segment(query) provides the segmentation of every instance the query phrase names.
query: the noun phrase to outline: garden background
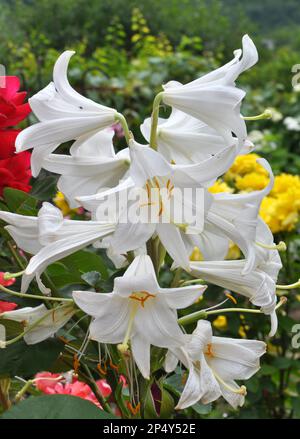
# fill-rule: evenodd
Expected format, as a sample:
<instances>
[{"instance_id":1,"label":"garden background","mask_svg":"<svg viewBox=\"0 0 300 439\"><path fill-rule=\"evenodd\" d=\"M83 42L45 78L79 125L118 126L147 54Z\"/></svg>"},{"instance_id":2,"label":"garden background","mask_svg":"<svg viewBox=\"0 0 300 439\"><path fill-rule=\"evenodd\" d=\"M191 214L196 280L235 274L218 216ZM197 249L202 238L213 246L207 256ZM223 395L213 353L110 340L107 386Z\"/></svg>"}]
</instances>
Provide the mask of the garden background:
<instances>
[{"instance_id":1,"label":"garden background","mask_svg":"<svg viewBox=\"0 0 300 439\"><path fill-rule=\"evenodd\" d=\"M53 64L63 49L74 49L77 55L71 60L69 74L70 83L82 94L111 107L115 107L126 116L137 140L142 140L138 127L151 112L150 104L162 84L172 79L185 83L231 59L233 49L240 48L242 35L248 32L257 46L260 56L259 64L239 78L239 84L249 92L243 106L243 115L260 115L267 107L273 110L272 119L248 122L250 137L256 145L255 153L269 160L277 178L274 190L263 204L262 215L274 232L277 241L284 240L288 247L283 256L284 268L281 273L280 284L290 284L297 281L300 276L299 238L300 188L300 84L292 83L298 70L292 71L292 67L300 63L300 9L298 0L253 0L249 2L234 0L88 0L22 0L0 0L0 62L5 66L7 75L15 75L21 78L23 90L27 90L30 96L40 90L51 80ZM268 352L260 372L247 383L248 395L245 407L238 411L232 410L221 401L207 406L200 405L185 411L185 416L191 418L281 418L300 418L300 388L299 349L292 347L292 327L300 318L300 293L298 289L287 290L288 303L279 314L279 331L268 345ZM64 260L68 273L61 273L59 264L53 264L47 271L56 287L67 293L73 286L67 281L75 276L79 284L89 285L90 278L82 276L82 267L102 273L98 288L109 289L108 284L113 273L103 256L95 252L92 259L84 250ZM78 212L71 212L55 189L56 177L43 171L37 180L32 182L32 191L20 199L10 191L11 209L20 213L35 213L41 199L54 199L66 214L77 216ZM262 317L241 316L235 313L228 318L221 316L213 321L216 335L238 336L262 339L268 328L268 320ZM235 191L260 189L266 185L254 157L247 162L238 162L219 184L226 190ZM27 352L20 364L11 365L13 375L30 375L41 370L41 354L34 363L29 360L30 355L37 355L35 348L19 344L18 356ZM0 375L6 371L16 352L8 351L0 357ZM2 271L13 271L3 250L0 259ZM180 384L173 379L167 384L171 395ZM162 274L161 284L173 275L166 269ZM220 294L220 290L215 286L212 296L215 300ZM22 126L28 125L34 121L32 114ZM53 346L47 353L55 358L56 351ZM122 139L121 132L117 141L121 149Z\"/></svg>"}]
</instances>

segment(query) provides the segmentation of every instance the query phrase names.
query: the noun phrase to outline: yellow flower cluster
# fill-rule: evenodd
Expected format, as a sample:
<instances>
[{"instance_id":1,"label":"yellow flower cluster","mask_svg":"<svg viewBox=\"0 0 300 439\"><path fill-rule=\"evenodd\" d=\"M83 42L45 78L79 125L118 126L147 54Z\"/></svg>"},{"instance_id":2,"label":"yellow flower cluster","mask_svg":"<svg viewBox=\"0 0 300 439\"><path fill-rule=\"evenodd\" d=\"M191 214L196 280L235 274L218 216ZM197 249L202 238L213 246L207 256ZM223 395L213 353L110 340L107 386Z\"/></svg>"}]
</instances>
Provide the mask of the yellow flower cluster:
<instances>
[{"instance_id":1,"label":"yellow flower cluster","mask_svg":"<svg viewBox=\"0 0 300 439\"><path fill-rule=\"evenodd\" d=\"M284 232L289 232L293 230L297 224L300 218L300 176L283 173L275 177L274 187L270 194L264 199L261 206L260 215L269 226L273 233ZM228 189L224 186L222 180L218 181L216 185L216 190L212 188L211 193L222 192L231 192L231 187L234 187L235 191L240 192L245 192L263 189L269 183L268 173L261 165L257 163L257 159L260 158L257 154L247 154L249 155L238 156L232 166L224 177L224 182Z\"/></svg>"},{"instance_id":2,"label":"yellow flower cluster","mask_svg":"<svg viewBox=\"0 0 300 439\"><path fill-rule=\"evenodd\" d=\"M293 230L297 224L300 218L300 178L298 175L282 174L275 177L275 182L274 187L269 196L264 199L261 206L260 214L270 227L273 233L285 231L289 232Z\"/></svg>"},{"instance_id":3,"label":"yellow flower cluster","mask_svg":"<svg viewBox=\"0 0 300 439\"><path fill-rule=\"evenodd\" d=\"M267 171L256 161L260 158L257 154L248 154L246 155L242 155L237 157L233 165L225 175L225 180L233 184L235 188L239 191L246 191L261 190L268 184L269 180Z\"/></svg>"}]
</instances>

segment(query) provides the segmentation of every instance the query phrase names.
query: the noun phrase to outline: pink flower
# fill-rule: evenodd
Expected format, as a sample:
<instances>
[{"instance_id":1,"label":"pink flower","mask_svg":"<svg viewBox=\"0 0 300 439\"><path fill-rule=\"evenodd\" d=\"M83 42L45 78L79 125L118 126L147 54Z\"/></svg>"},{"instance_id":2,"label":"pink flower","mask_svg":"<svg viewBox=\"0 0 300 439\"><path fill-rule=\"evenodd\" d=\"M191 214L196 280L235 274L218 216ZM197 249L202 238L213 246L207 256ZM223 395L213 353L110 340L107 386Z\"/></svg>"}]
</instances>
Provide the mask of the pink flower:
<instances>
[{"instance_id":1,"label":"pink flower","mask_svg":"<svg viewBox=\"0 0 300 439\"><path fill-rule=\"evenodd\" d=\"M112 392L111 386L109 385L105 379L101 379L96 382L99 389L103 397L106 398L110 396Z\"/></svg>"},{"instance_id":2,"label":"pink flower","mask_svg":"<svg viewBox=\"0 0 300 439\"><path fill-rule=\"evenodd\" d=\"M119 377L119 382L122 383L123 383L123 388L129 387L128 386L125 376L121 374Z\"/></svg>"},{"instance_id":3,"label":"pink flower","mask_svg":"<svg viewBox=\"0 0 300 439\"><path fill-rule=\"evenodd\" d=\"M91 389L89 385L74 378L71 383L65 382L65 378L59 374L53 374L49 372L41 372L35 375L35 383L37 388L42 392L49 395L54 394L62 394L75 396L89 401L93 403L102 409L102 408L95 395ZM111 394L111 389L108 383L103 383L104 380L98 380L102 382L101 383L97 383L102 394L103 391L103 396Z\"/></svg>"},{"instance_id":4,"label":"pink flower","mask_svg":"<svg viewBox=\"0 0 300 439\"><path fill-rule=\"evenodd\" d=\"M35 375L35 382L36 386L41 392L46 393L50 393L49 389L55 388L55 387L59 381L59 379L58 379L61 375L57 373L53 374L49 372L40 372ZM61 377L62 381L63 377Z\"/></svg>"}]
</instances>

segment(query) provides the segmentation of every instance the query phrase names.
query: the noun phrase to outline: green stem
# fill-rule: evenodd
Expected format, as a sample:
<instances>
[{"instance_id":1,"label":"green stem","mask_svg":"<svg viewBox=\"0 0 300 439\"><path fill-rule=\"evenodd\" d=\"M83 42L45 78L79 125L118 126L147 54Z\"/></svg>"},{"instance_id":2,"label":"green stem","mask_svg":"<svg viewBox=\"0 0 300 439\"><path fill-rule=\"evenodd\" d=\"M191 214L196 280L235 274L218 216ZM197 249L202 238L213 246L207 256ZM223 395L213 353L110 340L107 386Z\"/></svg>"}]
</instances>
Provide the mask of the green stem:
<instances>
[{"instance_id":1,"label":"green stem","mask_svg":"<svg viewBox=\"0 0 300 439\"><path fill-rule=\"evenodd\" d=\"M240 308L227 308L223 309L219 309L210 311L200 311L190 314L179 319L178 318L178 323L181 325L188 325L197 321L201 319L205 319L210 315L221 314L229 312L245 312L250 313L261 314L261 310L256 310Z\"/></svg>"},{"instance_id":2,"label":"green stem","mask_svg":"<svg viewBox=\"0 0 300 439\"><path fill-rule=\"evenodd\" d=\"M8 280L16 278L22 276L25 272L25 270L22 270L22 271L15 273L6 272L3 277L5 279L3 280Z\"/></svg>"},{"instance_id":3,"label":"green stem","mask_svg":"<svg viewBox=\"0 0 300 439\"><path fill-rule=\"evenodd\" d=\"M163 96L163 92L159 92L156 96L153 102L153 109L151 119L151 124L150 141L150 145L153 149L157 150L157 133L158 121L160 104L162 100Z\"/></svg>"},{"instance_id":4,"label":"green stem","mask_svg":"<svg viewBox=\"0 0 300 439\"><path fill-rule=\"evenodd\" d=\"M19 266L22 270L25 270L25 264L22 260L20 256L18 254L12 243L8 241L7 244L9 248L11 253L15 259Z\"/></svg>"},{"instance_id":5,"label":"green stem","mask_svg":"<svg viewBox=\"0 0 300 439\"><path fill-rule=\"evenodd\" d=\"M182 317L182 318L178 319L178 323L181 325L187 325L195 322L201 319L205 319L208 317L207 316L226 313L234 312L245 313L260 314L264 315L261 310L252 309L238 308L223 308L209 311L199 311ZM287 300L286 297L281 297L275 309L276 310L286 303Z\"/></svg>"},{"instance_id":6,"label":"green stem","mask_svg":"<svg viewBox=\"0 0 300 439\"><path fill-rule=\"evenodd\" d=\"M126 141L128 146L129 146L129 142L130 140L133 136L129 129L126 119L121 113L117 113L115 117L115 121L120 123L123 129Z\"/></svg>"},{"instance_id":7,"label":"green stem","mask_svg":"<svg viewBox=\"0 0 300 439\"><path fill-rule=\"evenodd\" d=\"M95 380L89 368L86 364L83 364L83 366L85 370L88 375L90 387L91 387L97 399L101 405L108 413L113 414L113 412L110 406L105 399L99 390L99 389Z\"/></svg>"},{"instance_id":8,"label":"green stem","mask_svg":"<svg viewBox=\"0 0 300 439\"><path fill-rule=\"evenodd\" d=\"M15 401L16 403L19 402L24 395L31 386L32 385L34 384L34 380L28 380L21 390L16 394Z\"/></svg>"},{"instance_id":9,"label":"green stem","mask_svg":"<svg viewBox=\"0 0 300 439\"><path fill-rule=\"evenodd\" d=\"M43 300L50 301L57 301L69 303L73 303L73 299L65 298L53 297L34 295L26 293L22 293L13 291L7 288L2 285L0 285L0 290L1 290L6 293L14 296L19 297L31 299Z\"/></svg>"}]
</instances>

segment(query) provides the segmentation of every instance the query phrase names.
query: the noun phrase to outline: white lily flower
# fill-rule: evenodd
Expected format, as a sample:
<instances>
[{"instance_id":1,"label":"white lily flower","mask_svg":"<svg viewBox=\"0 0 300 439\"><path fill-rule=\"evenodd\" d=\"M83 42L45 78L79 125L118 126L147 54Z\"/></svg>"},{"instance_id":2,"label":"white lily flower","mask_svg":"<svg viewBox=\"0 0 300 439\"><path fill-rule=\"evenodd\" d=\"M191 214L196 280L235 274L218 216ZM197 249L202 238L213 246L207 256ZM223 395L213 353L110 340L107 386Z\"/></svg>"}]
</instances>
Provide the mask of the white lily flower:
<instances>
[{"instance_id":1,"label":"white lily flower","mask_svg":"<svg viewBox=\"0 0 300 439\"><path fill-rule=\"evenodd\" d=\"M246 260L208 261L194 261L190 263L191 272L194 276L203 278L206 281L247 297L253 305L260 307L262 312L271 316L271 327L270 336L274 336L277 330L278 323L275 309L277 301L276 290L276 285L278 274L282 266L279 254L276 248L272 250L257 246L256 249L256 263L254 269L246 274L242 274L247 263ZM256 238L261 240L260 242L268 246L272 247L273 243L273 236L267 225L260 219L258 225Z\"/></svg>"},{"instance_id":2,"label":"white lily flower","mask_svg":"<svg viewBox=\"0 0 300 439\"><path fill-rule=\"evenodd\" d=\"M148 379L150 374L150 345L166 348L179 348L184 340L184 336L177 322L177 309L185 308L195 302L203 293L207 286L192 286L180 288L161 288L158 284L151 258L145 254L136 257L123 276L114 279L114 291L108 294L83 291L73 291L73 297L77 305L85 312L95 318L90 326L90 338L101 343L119 344L118 348L122 352L126 352L130 348L135 361L143 376Z\"/></svg>"},{"instance_id":3,"label":"white lily flower","mask_svg":"<svg viewBox=\"0 0 300 439\"><path fill-rule=\"evenodd\" d=\"M16 140L16 148L17 152L33 148L32 159L32 170L33 176L37 176L40 171L43 158L56 149L61 143L76 139L83 135L97 131L110 126L114 123L117 113L114 109L98 104L76 92L70 85L67 78L67 70L69 61L71 57L75 52L71 51L65 51L60 55L55 64L53 72L53 82L28 100L32 110L40 122L22 131L18 136Z\"/></svg>"},{"instance_id":4,"label":"white lily flower","mask_svg":"<svg viewBox=\"0 0 300 439\"><path fill-rule=\"evenodd\" d=\"M112 139L115 132L111 129L106 129L95 133L82 136L75 142L70 149L70 155L55 154L51 154L43 160L42 167L47 170L61 175L58 181L58 188L64 194L68 201L69 205L73 208L79 205L75 198L82 196L95 194L102 191L107 188L116 186L120 180L125 178L130 164L128 148L121 151L115 155Z\"/></svg>"},{"instance_id":5,"label":"white lily flower","mask_svg":"<svg viewBox=\"0 0 300 439\"><path fill-rule=\"evenodd\" d=\"M164 103L184 112L200 120L215 130L223 136L230 146L232 132L238 137L240 147L244 144L247 135L245 123L240 114L240 108L241 102L245 95L245 92L235 87L235 81L240 73L248 69L256 63L258 59L257 51L252 41L247 34L243 38L243 51L239 50L235 52L235 56L233 60L222 67L187 84L183 85L177 82L173 81L166 84L162 93L162 99Z\"/></svg>"},{"instance_id":6,"label":"white lily flower","mask_svg":"<svg viewBox=\"0 0 300 439\"><path fill-rule=\"evenodd\" d=\"M142 247L149 239L157 234L170 256L183 268L189 269L189 256L190 252L186 247L188 239L185 240L184 235L189 234L197 234L201 232L203 219L211 203L211 195L204 187L211 181L220 176L232 161L235 154L235 146L225 149L220 153L195 165L171 165L157 152L147 146L142 146L131 140L130 149L131 161L130 174L131 178L121 184L117 187L91 197L79 197L80 202L88 209L93 203L98 202L100 207L92 206L96 213L96 219L101 219L101 200L107 202L106 198L131 188L144 189L148 199L143 203L139 200L132 200L128 195L128 202L116 215L118 223L114 234L106 240L110 242L111 249L122 254ZM193 195L184 191L188 188L193 189L203 188L203 203L196 203ZM128 211L141 211L145 213L141 218L149 218L149 221L131 221ZM184 213L185 217L192 218L190 223L179 223L174 220L176 211ZM158 191L160 196L155 199L151 198L151 189ZM155 221L151 221L154 216Z\"/></svg>"},{"instance_id":7,"label":"white lily flower","mask_svg":"<svg viewBox=\"0 0 300 439\"><path fill-rule=\"evenodd\" d=\"M259 359L266 351L266 344L260 341L252 340L236 339L212 336L212 331L211 324L207 321L199 320L196 328L192 335L187 335L184 347L167 354L166 365L167 371L171 371L176 365L176 358L174 362L174 355L180 359L187 357L189 362L185 364L189 369L189 375L176 409L184 409L193 405L199 401L206 404L216 400L221 396L232 406L236 408L243 405L245 400L246 390L245 386L239 386L234 380L246 380L252 377L260 368Z\"/></svg>"},{"instance_id":8,"label":"white lily flower","mask_svg":"<svg viewBox=\"0 0 300 439\"><path fill-rule=\"evenodd\" d=\"M255 267L256 259L256 235L260 206L263 199L272 189L274 182L274 176L271 167L265 159L258 159L257 162L267 170L269 174L270 180L268 184L263 190L242 194L233 194L223 193L213 194L213 201L206 217L206 224L210 226L212 231L217 235L223 234L233 242L239 246L246 258L246 262L243 270L243 274L248 274Z\"/></svg>"},{"instance_id":9,"label":"white lily flower","mask_svg":"<svg viewBox=\"0 0 300 439\"><path fill-rule=\"evenodd\" d=\"M157 149L170 163L183 164L198 163L207 159L213 155L222 151L227 145L224 137L220 135L217 131L211 128L199 120L173 107L170 117L168 119L158 118L157 143ZM228 132L226 138L231 138L230 145L236 145L238 154L249 153L255 146L247 139L241 151L238 151L238 139L232 136L231 132ZM146 140L150 142L151 118L147 118L141 126L141 131Z\"/></svg>"},{"instance_id":10,"label":"white lily flower","mask_svg":"<svg viewBox=\"0 0 300 439\"><path fill-rule=\"evenodd\" d=\"M69 321L76 311L74 304L65 304L51 310L47 309L43 303L42 305L35 307L28 307L6 312L0 314L0 319L12 320L20 323L23 325L25 333L24 337L24 341L29 345L35 344L43 341L52 336ZM30 329L31 325L34 328Z\"/></svg>"},{"instance_id":11,"label":"white lily flower","mask_svg":"<svg viewBox=\"0 0 300 439\"><path fill-rule=\"evenodd\" d=\"M5 227L17 244L19 248L31 254L36 255L31 258L29 263L22 278L21 292L26 292L31 281L35 276L41 291L49 295L49 290L45 289L40 279L41 273L52 263L67 256L88 245L98 241L115 230L115 225L96 221L80 221L64 219L61 211L49 203L45 202L39 212L37 217L25 216L3 211L0 211L0 218L10 224Z\"/></svg>"}]
</instances>

